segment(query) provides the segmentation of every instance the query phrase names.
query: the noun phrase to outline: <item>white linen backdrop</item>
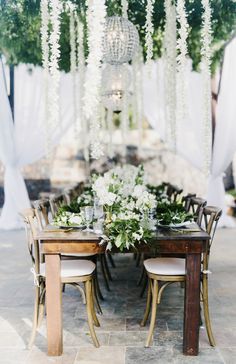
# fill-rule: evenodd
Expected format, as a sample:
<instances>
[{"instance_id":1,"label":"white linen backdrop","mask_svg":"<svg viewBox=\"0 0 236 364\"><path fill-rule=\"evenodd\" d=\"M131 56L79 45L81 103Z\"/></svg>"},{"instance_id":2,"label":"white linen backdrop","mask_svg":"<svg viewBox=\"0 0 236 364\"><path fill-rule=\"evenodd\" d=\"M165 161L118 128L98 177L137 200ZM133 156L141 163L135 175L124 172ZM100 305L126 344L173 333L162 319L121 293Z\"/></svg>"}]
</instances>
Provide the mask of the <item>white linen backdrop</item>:
<instances>
[{"instance_id":1,"label":"white linen backdrop","mask_svg":"<svg viewBox=\"0 0 236 364\"><path fill-rule=\"evenodd\" d=\"M216 125L215 138L213 152L212 174L209 181L208 194L208 200L210 204L214 204L221 207L225 210L224 196L223 173L226 169L232 160L236 149L236 36L227 46L225 50L221 82L216 112ZM230 217L226 217L223 222L226 226L234 226L235 225Z\"/></svg>"},{"instance_id":2,"label":"white linen backdrop","mask_svg":"<svg viewBox=\"0 0 236 364\"><path fill-rule=\"evenodd\" d=\"M218 206L223 209L223 214L219 226L235 226L233 219L226 215L225 192L223 181L223 174L231 161L236 150L236 104L235 100L236 90L236 38L229 43L226 48L225 52L221 84L216 113L216 126L211 175L209 179L207 195L206 197L208 204ZM187 94L186 117L177 128L177 148L176 153L180 155L187 160L194 166L200 170L203 170L204 160L204 138L202 125L203 85L203 79L201 73L191 71L191 61L186 71L186 90ZM162 140L166 141L165 116L166 112L165 107L164 82L164 64L162 58L153 64L151 77L148 76L148 70L144 65L143 76L143 95L144 113L150 124L159 134Z\"/></svg>"},{"instance_id":3,"label":"white linen backdrop","mask_svg":"<svg viewBox=\"0 0 236 364\"><path fill-rule=\"evenodd\" d=\"M19 215L21 210L30 206L30 203L24 180L21 173L22 167L38 160L46 154L43 121L44 114L43 81L42 67L34 67L29 70L29 66L21 65L15 68L15 119L13 123L6 87L3 65L1 61L0 68L0 159L5 166L4 185L5 200L0 219L0 229L14 229L22 226L22 221ZM52 143L55 145L59 143L60 139L71 124L73 119L72 90L72 75L61 73L61 79L60 96L61 126L54 131Z\"/></svg>"}]
</instances>

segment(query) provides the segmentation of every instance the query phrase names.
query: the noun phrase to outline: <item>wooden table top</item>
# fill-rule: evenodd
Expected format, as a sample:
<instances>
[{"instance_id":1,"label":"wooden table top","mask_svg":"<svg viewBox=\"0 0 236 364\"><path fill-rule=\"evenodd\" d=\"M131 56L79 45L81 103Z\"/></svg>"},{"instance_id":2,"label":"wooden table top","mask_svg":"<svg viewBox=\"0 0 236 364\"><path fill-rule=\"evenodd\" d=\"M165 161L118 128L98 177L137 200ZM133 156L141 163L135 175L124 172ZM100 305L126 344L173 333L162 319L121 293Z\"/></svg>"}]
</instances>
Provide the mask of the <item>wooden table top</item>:
<instances>
[{"instance_id":1,"label":"wooden table top","mask_svg":"<svg viewBox=\"0 0 236 364\"><path fill-rule=\"evenodd\" d=\"M49 225L42 230L38 232L35 238L42 241L48 241L52 240L63 241L75 241L98 242L101 240L101 236L92 232L86 232L82 230L78 229L73 229L68 231L67 229L61 229L51 225ZM194 223L184 228L172 229L163 228L159 228L153 233L153 237L151 240L155 241L168 240L209 240L209 235L204 231L195 223Z\"/></svg>"}]
</instances>

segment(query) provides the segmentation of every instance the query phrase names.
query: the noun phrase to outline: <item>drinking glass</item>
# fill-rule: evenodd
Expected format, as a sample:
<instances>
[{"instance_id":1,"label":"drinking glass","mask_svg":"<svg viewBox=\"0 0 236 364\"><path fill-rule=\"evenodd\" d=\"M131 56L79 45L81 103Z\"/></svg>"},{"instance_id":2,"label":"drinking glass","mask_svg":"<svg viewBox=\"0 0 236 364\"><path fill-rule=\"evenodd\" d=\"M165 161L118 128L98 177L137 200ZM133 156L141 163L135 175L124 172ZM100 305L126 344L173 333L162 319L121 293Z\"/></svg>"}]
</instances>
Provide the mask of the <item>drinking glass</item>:
<instances>
[{"instance_id":1,"label":"drinking glass","mask_svg":"<svg viewBox=\"0 0 236 364\"><path fill-rule=\"evenodd\" d=\"M90 227L89 227L93 219L93 212L94 214L93 207L91 206L85 206L84 210L84 214L86 225L86 229L84 231L90 232L94 230L90 229Z\"/></svg>"},{"instance_id":2,"label":"drinking glass","mask_svg":"<svg viewBox=\"0 0 236 364\"><path fill-rule=\"evenodd\" d=\"M100 220L103 219L104 215L103 206L101 205L95 205L94 208L94 217L96 220Z\"/></svg>"}]
</instances>

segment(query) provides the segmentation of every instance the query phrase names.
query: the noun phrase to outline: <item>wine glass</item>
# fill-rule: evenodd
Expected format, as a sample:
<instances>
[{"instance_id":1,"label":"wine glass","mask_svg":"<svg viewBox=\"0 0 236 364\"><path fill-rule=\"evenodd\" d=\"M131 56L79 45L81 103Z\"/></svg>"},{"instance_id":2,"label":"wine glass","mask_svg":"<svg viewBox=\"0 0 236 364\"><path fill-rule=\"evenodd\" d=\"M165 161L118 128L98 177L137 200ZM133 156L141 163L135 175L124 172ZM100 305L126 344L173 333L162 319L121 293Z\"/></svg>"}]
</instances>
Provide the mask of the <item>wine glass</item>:
<instances>
[{"instance_id":1,"label":"wine glass","mask_svg":"<svg viewBox=\"0 0 236 364\"><path fill-rule=\"evenodd\" d=\"M101 205L95 205L94 208L94 218L97 220L102 220L104 216L103 206Z\"/></svg>"},{"instance_id":2,"label":"wine glass","mask_svg":"<svg viewBox=\"0 0 236 364\"><path fill-rule=\"evenodd\" d=\"M90 232L94 230L90 229L90 227L89 227L93 219L93 216L94 210L92 206L85 206L84 211L84 216L86 224L86 229L84 231Z\"/></svg>"}]
</instances>

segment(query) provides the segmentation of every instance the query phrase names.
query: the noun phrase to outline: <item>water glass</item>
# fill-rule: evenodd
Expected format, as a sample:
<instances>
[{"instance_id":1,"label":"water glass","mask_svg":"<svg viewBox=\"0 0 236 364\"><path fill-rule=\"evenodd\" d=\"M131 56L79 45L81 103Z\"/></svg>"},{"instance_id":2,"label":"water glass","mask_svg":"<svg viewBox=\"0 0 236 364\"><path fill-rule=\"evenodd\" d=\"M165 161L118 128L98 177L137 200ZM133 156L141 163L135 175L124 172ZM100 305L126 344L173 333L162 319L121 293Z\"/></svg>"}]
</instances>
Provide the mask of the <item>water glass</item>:
<instances>
[{"instance_id":1,"label":"water glass","mask_svg":"<svg viewBox=\"0 0 236 364\"><path fill-rule=\"evenodd\" d=\"M86 225L86 229L83 231L87 231L89 232L94 231L88 227L90 226L90 225L93 219L93 215L94 211L92 206L85 206L84 210L84 214Z\"/></svg>"}]
</instances>

